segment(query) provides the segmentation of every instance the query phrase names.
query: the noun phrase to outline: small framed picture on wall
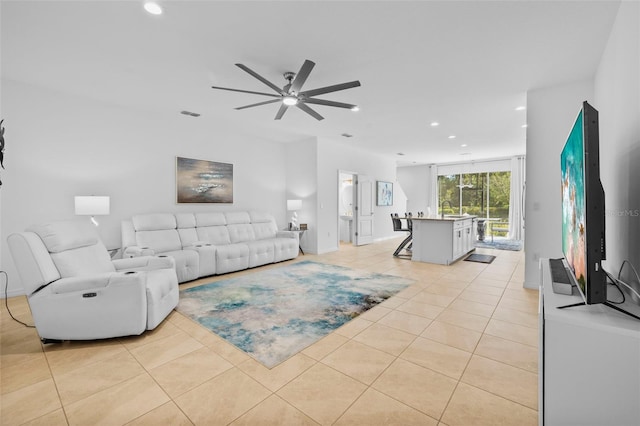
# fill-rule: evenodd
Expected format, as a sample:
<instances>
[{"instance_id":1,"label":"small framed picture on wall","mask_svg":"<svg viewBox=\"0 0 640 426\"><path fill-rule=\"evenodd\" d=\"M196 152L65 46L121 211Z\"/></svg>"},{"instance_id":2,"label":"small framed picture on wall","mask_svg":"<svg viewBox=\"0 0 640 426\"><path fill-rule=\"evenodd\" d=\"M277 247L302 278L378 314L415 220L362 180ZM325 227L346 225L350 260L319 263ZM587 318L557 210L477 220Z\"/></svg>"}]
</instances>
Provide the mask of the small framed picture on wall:
<instances>
[{"instance_id":1,"label":"small framed picture on wall","mask_svg":"<svg viewBox=\"0 0 640 426\"><path fill-rule=\"evenodd\" d=\"M381 181L377 181L377 206L393 206L393 183L389 182Z\"/></svg>"}]
</instances>

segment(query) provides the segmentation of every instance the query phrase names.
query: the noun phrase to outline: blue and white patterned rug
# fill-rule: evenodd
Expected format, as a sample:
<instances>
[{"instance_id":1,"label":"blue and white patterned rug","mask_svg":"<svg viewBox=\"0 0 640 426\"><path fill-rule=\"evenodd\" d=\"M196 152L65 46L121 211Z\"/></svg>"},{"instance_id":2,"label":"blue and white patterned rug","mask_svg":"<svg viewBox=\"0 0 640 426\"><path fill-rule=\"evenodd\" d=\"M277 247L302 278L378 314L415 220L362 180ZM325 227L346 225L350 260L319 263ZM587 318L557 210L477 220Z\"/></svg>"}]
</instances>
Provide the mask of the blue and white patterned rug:
<instances>
[{"instance_id":1,"label":"blue and white patterned rug","mask_svg":"<svg viewBox=\"0 0 640 426\"><path fill-rule=\"evenodd\" d=\"M303 261L289 265L259 272L236 278L219 281L180 291L180 300L177 310L201 324L253 357L267 367L272 368L364 312L412 284L413 280L387 275L359 271L344 267L308 261Z\"/></svg>"}]
</instances>

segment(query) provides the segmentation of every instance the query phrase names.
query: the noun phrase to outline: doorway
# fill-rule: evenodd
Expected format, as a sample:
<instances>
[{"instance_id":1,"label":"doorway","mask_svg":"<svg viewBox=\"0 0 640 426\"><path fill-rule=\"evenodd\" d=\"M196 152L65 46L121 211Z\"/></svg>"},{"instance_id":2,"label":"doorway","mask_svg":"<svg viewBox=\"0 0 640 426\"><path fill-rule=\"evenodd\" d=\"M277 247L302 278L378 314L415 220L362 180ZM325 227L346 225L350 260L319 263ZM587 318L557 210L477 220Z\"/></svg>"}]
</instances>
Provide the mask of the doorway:
<instances>
[{"instance_id":1,"label":"doorway","mask_svg":"<svg viewBox=\"0 0 640 426\"><path fill-rule=\"evenodd\" d=\"M355 235L354 230L355 193L355 183L356 173L344 171L339 171L338 188L338 248L342 245L349 245L353 244Z\"/></svg>"}]
</instances>

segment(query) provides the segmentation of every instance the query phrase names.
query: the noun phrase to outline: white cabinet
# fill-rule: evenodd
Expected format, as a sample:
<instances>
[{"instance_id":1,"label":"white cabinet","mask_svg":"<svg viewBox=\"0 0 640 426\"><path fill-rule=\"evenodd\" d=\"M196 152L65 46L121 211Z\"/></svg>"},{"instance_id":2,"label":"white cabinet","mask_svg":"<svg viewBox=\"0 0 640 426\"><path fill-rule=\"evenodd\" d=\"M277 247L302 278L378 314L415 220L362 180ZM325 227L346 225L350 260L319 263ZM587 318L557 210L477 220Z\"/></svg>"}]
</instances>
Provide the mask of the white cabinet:
<instances>
[{"instance_id":1,"label":"white cabinet","mask_svg":"<svg viewBox=\"0 0 640 426\"><path fill-rule=\"evenodd\" d=\"M548 259L541 259L540 264L541 287L540 292L539 425L567 425L640 425L640 321L601 304L578 306L562 309L557 307L578 303L582 300L580 295L553 294ZM640 306L633 304L627 296L627 303L622 308L636 315L640 315Z\"/></svg>"},{"instance_id":2,"label":"white cabinet","mask_svg":"<svg viewBox=\"0 0 640 426\"><path fill-rule=\"evenodd\" d=\"M453 219L449 218L442 219L438 218L415 218L412 220L413 228L412 260L449 265L468 253L474 249L475 234L473 230L473 216Z\"/></svg>"}]
</instances>

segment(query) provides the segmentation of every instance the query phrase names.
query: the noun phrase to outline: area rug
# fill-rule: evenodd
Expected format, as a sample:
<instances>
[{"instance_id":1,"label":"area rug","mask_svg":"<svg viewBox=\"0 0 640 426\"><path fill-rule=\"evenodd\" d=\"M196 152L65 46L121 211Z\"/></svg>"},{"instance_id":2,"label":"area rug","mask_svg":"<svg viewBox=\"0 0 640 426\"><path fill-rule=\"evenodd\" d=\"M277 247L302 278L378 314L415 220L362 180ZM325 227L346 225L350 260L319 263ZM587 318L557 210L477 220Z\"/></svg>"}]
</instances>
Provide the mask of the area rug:
<instances>
[{"instance_id":1,"label":"area rug","mask_svg":"<svg viewBox=\"0 0 640 426\"><path fill-rule=\"evenodd\" d=\"M477 248L489 248L501 250L519 251L522 250L522 241L505 239L496 240L492 241L488 240L482 241L476 241L473 245Z\"/></svg>"},{"instance_id":2,"label":"area rug","mask_svg":"<svg viewBox=\"0 0 640 426\"><path fill-rule=\"evenodd\" d=\"M478 254L475 253L468 256L468 257L464 259L466 261L490 264L497 257L492 255Z\"/></svg>"},{"instance_id":3,"label":"area rug","mask_svg":"<svg viewBox=\"0 0 640 426\"><path fill-rule=\"evenodd\" d=\"M225 339L269 368L277 365L364 312L412 284L412 280L393 276L354 270L349 268L310 261L303 261L231 279L214 282L180 291L180 300L177 310Z\"/></svg>"}]
</instances>

